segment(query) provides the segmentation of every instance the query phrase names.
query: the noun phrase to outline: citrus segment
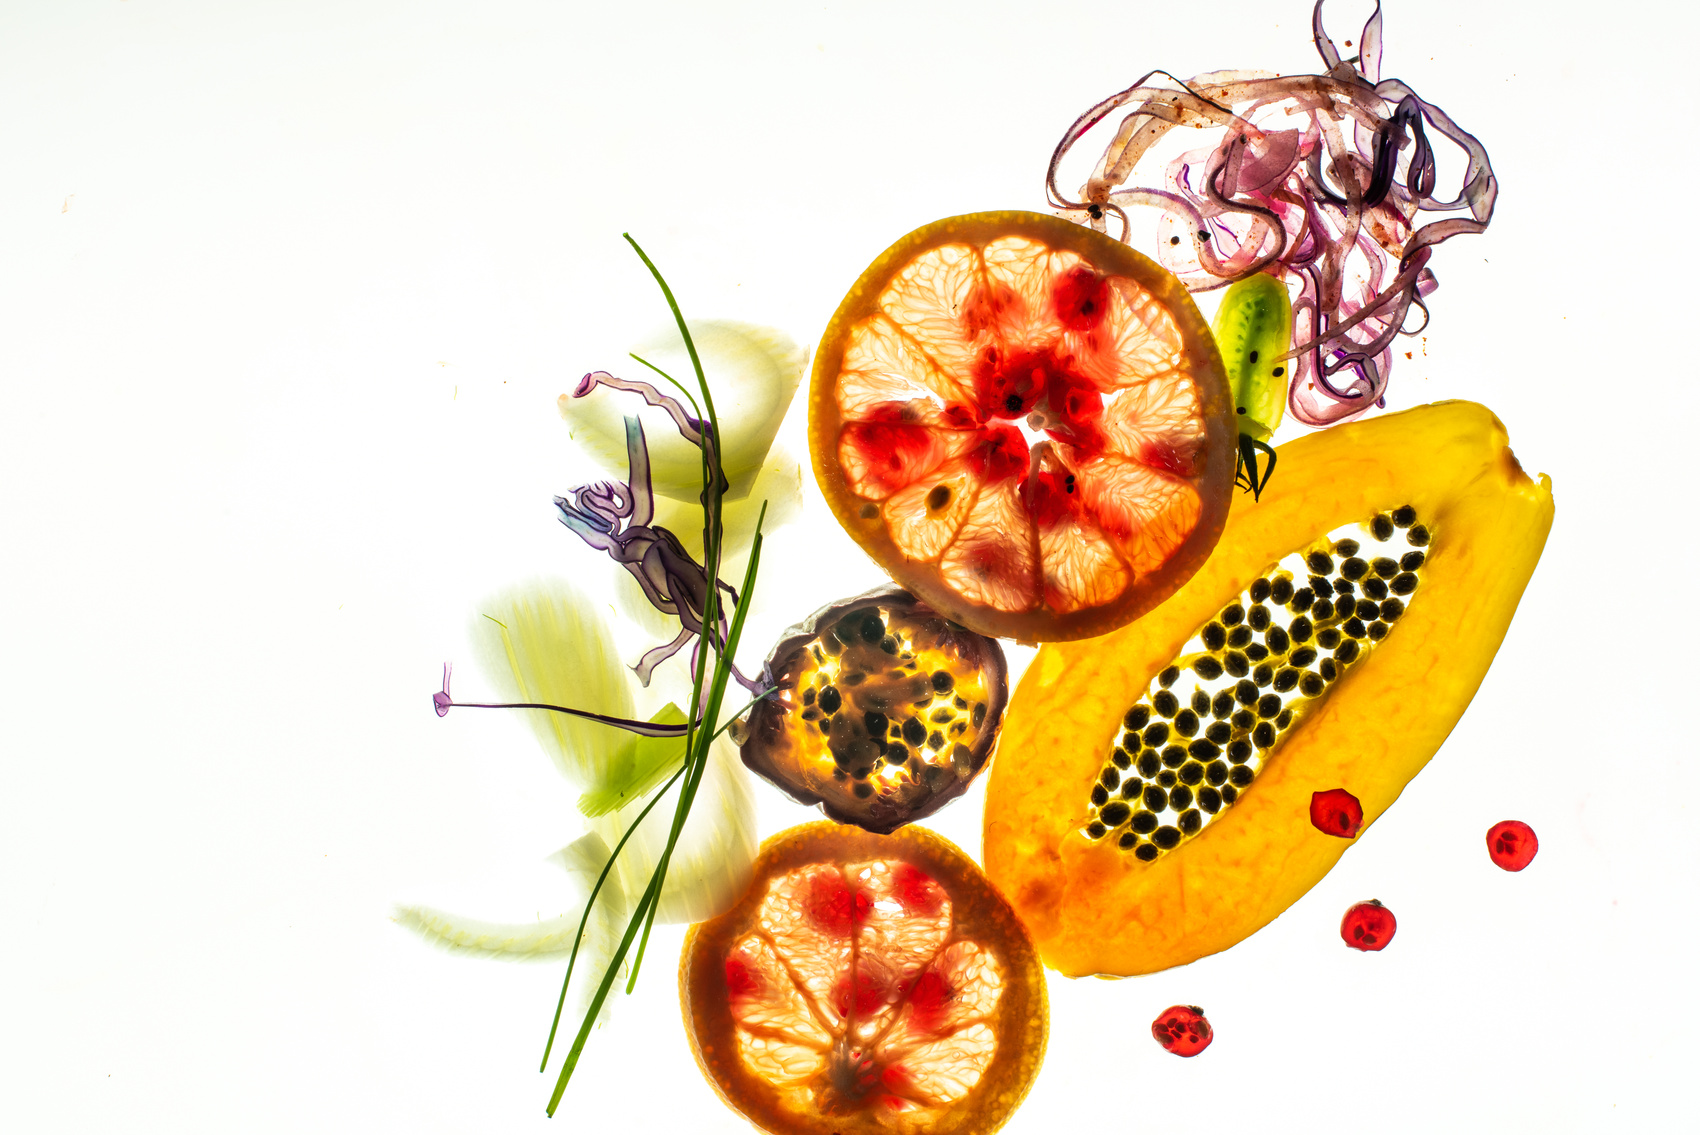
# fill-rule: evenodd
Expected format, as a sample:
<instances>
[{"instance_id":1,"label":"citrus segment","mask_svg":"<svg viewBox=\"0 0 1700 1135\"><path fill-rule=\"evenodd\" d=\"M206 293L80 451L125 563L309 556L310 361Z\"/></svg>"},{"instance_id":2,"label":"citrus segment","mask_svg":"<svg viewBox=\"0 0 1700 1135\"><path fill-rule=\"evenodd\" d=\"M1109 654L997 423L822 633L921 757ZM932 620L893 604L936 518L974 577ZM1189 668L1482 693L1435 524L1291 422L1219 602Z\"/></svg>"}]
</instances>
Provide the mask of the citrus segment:
<instances>
[{"instance_id":1,"label":"citrus segment","mask_svg":"<svg viewBox=\"0 0 1700 1135\"><path fill-rule=\"evenodd\" d=\"M1055 217L1011 212L952 217L911 233L881 256L852 288L824 335L811 387L811 448L821 489L847 531L898 580L948 617L983 633L1034 641L1100 635L1152 607L1189 577L1213 546L1225 517L1233 467L1234 421L1219 356L1195 306L1171 275L1118 242Z\"/></svg>"},{"instance_id":2,"label":"citrus segment","mask_svg":"<svg viewBox=\"0 0 1700 1135\"><path fill-rule=\"evenodd\" d=\"M1025 930L972 862L938 836L910 826L895 836L875 835L828 822L792 829L764 846L750 891L733 911L690 930L681 969L681 993L698 1062L729 1104L760 1128L775 1133L989 1132L1000 1126L1025 1094L1043 1058L1047 1015L1042 972Z\"/></svg>"}]
</instances>

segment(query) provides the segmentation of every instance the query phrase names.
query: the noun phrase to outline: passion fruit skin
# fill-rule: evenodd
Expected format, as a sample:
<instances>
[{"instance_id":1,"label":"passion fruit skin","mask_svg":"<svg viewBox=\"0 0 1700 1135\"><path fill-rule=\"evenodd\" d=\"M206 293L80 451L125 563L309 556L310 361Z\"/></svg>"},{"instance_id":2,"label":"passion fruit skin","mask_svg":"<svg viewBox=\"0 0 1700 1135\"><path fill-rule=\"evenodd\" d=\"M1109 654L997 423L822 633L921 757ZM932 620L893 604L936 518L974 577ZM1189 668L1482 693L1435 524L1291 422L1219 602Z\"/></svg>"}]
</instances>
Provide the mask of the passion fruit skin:
<instances>
[{"instance_id":1,"label":"passion fruit skin","mask_svg":"<svg viewBox=\"0 0 1700 1135\"><path fill-rule=\"evenodd\" d=\"M1213 550L1226 521L1232 493L1238 429L1236 414L1220 353L1209 328L1183 284L1168 271L1121 242L1096 231L1053 216L1022 211L992 211L945 218L913 231L882 252L850 289L822 336L812 371L809 410L810 451L818 486L847 533L901 585L949 619L983 634L1027 643L1075 640L1102 635L1152 610L1194 575ZM1110 602L1061 613L1043 602L1025 611L1001 611L969 601L943 582L933 565L911 561L897 546L881 519L878 506L853 492L837 455L844 423L835 394L851 329L875 311L886 282L920 254L945 245L1007 236L1027 237L1055 249L1076 252L1099 273L1132 279L1168 309L1187 346L1181 366L1197 386L1205 429L1204 466L1196 480L1200 510L1192 531L1158 568L1141 576Z\"/></svg>"},{"instance_id":2,"label":"passion fruit skin","mask_svg":"<svg viewBox=\"0 0 1700 1135\"><path fill-rule=\"evenodd\" d=\"M764 842L754 864L751 888L736 906L714 919L689 927L682 952L678 985L685 1029L699 1068L727 1105L760 1130L775 1135L892 1135L890 1120L868 1111L842 1109L805 1116L780 1106L776 1091L745 1068L736 1047L726 960L739 941L752 931L769 880L815 863L844 864L881 860L913 866L942 886L952 902L952 936L994 946L1004 977L1000 999L990 1021L999 1040L995 1057L967 1096L952 1104L923 1129L930 1135L989 1135L1004 1125L1026 1096L1042 1065L1048 1038L1048 998L1044 971L1026 926L973 860L948 840L915 824L891 835L875 834L827 820L783 831Z\"/></svg>"},{"instance_id":3,"label":"passion fruit skin","mask_svg":"<svg viewBox=\"0 0 1700 1135\"><path fill-rule=\"evenodd\" d=\"M774 690L751 711L740 753L745 766L805 806L818 805L830 819L884 835L932 813L962 794L985 766L994 749L1008 699L1007 661L999 643L950 621L908 592L888 585L821 609L782 637L766 661L763 684ZM826 687L836 703L823 714L814 680L823 664L840 669L839 680ZM930 714L917 701L941 706ZM955 710L952 720L933 720ZM965 703L960 709L944 699Z\"/></svg>"}]
</instances>

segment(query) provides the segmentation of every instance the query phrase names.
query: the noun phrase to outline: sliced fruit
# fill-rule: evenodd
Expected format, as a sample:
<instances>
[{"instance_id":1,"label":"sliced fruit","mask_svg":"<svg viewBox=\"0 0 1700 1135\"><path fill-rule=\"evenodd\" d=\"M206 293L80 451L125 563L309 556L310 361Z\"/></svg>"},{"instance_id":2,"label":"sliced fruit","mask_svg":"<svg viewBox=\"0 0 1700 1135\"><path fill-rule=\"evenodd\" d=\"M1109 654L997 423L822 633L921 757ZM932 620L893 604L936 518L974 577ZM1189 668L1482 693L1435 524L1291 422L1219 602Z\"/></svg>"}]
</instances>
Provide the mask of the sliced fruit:
<instances>
[{"instance_id":1,"label":"sliced fruit","mask_svg":"<svg viewBox=\"0 0 1700 1135\"><path fill-rule=\"evenodd\" d=\"M763 683L776 691L751 711L741 751L744 764L804 804L817 804L833 819L884 834L931 813L961 794L983 767L995 744L1007 699L1007 667L1001 645L945 619L909 593L888 586L822 610L784 637L767 660Z\"/></svg>"},{"instance_id":2,"label":"sliced fruit","mask_svg":"<svg viewBox=\"0 0 1700 1135\"><path fill-rule=\"evenodd\" d=\"M822 337L810 391L810 445L817 479L827 501L850 535L900 583L947 617L983 634L1034 642L1099 635L1149 610L1185 581L1209 553L1227 513L1238 431L1216 345L1186 290L1165 270L1109 237L1056 218L1020 211L949 217L911 233L882 254L852 287Z\"/></svg>"},{"instance_id":3,"label":"sliced fruit","mask_svg":"<svg viewBox=\"0 0 1700 1135\"><path fill-rule=\"evenodd\" d=\"M1163 969L1230 947L1271 920L1319 880L1351 843L1311 824L1314 794L1340 789L1358 800L1367 828L1438 749L1472 698L1498 648L1543 546L1554 513L1549 482L1524 475L1496 418L1481 405L1453 401L1342 426L1282 446L1281 475L1258 503L1241 495L1214 556L1180 592L1138 623L1096 640L1041 648L1012 700L988 788L984 827L986 868L1031 928L1047 963L1067 974L1137 974Z\"/></svg>"},{"instance_id":4,"label":"sliced fruit","mask_svg":"<svg viewBox=\"0 0 1700 1135\"><path fill-rule=\"evenodd\" d=\"M1001 1126L1024 1097L1041 1065L1049 1022L1044 975L1025 928L975 864L946 840L913 825L886 837L828 821L782 832L763 846L745 899L719 918L690 928L683 951L679 984L686 1025L700 1067L727 1104L759 1128L777 1135L859 1135L876 1132L989 1133Z\"/></svg>"}]
</instances>

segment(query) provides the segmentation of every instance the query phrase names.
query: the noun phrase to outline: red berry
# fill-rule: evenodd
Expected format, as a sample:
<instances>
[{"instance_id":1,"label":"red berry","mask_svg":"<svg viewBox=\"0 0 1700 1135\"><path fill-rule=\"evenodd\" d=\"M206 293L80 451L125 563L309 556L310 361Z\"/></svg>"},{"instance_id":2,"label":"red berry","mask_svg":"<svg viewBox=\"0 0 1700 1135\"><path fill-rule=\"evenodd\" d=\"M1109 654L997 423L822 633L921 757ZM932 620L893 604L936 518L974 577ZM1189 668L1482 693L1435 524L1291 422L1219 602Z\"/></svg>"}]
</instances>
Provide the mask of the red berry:
<instances>
[{"instance_id":1,"label":"red berry","mask_svg":"<svg viewBox=\"0 0 1700 1135\"><path fill-rule=\"evenodd\" d=\"M1164 1010L1152 1024L1152 1034L1165 1050L1183 1057L1195 1056L1209 1046L1213 1038L1213 1032L1200 1007L1177 1005Z\"/></svg>"},{"instance_id":2,"label":"red berry","mask_svg":"<svg viewBox=\"0 0 1700 1135\"><path fill-rule=\"evenodd\" d=\"M1310 806L1310 819L1313 827L1326 834L1348 839L1356 837L1362 827L1363 815L1361 804L1355 796L1346 790L1337 788L1313 793Z\"/></svg>"},{"instance_id":3,"label":"red berry","mask_svg":"<svg viewBox=\"0 0 1700 1135\"><path fill-rule=\"evenodd\" d=\"M1347 911L1340 928L1341 937L1348 946L1362 951L1378 951L1386 947L1395 934L1397 925L1394 915L1377 900L1371 900L1355 904Z\"/></svg>"},{"instance_id":4,"label":"red berry","mask_svg":"<svg viewBox=\"0 0 1700 1135\"><path fill-rule=\"evenodd\" d=\"M1486 839L1490 856L1496 865L1507 871L1520 871L1527 867L1538 851L1538 841L1535 833L1528 825L1520 821L1508 820L1497 824L1488 831Z\"/></svg>"}]
</instances>

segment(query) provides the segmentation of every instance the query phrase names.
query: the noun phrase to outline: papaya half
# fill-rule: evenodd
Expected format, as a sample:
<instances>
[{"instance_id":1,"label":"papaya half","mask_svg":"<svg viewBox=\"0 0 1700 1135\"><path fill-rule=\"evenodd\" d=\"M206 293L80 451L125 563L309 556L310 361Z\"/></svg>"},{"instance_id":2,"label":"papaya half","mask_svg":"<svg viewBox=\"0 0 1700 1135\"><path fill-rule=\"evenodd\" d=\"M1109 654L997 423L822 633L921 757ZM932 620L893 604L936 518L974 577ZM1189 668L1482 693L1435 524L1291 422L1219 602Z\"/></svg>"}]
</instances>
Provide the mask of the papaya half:
<instances>
[{"instance_id":1,"label":"papaya half","mask_svg":"<svg viewBox=\"0 0 1700 1135\"><path fill-rule=\"evenodd\" d=\"M1312 434L1279 447L1279 474L1259 500L1238 496L1217 549L1189 582L1144 618L1099 639L1046 644L1032 662L1011 703L990 777L984 817L984 866L1030 928L1046 964L1068 975L1133 975L1162 970L1228 948L1271 921L1325 876L1351 842L1316 829L1309 818L1312 793L1343 789L1359 799L1367 828L1441 746L1472 699L1504 636L1542 550L1554 513L1549 479L1527 477L1508 447L1506 430L1488 408L1447 401Z\"/></svg>"}]
</instances>

